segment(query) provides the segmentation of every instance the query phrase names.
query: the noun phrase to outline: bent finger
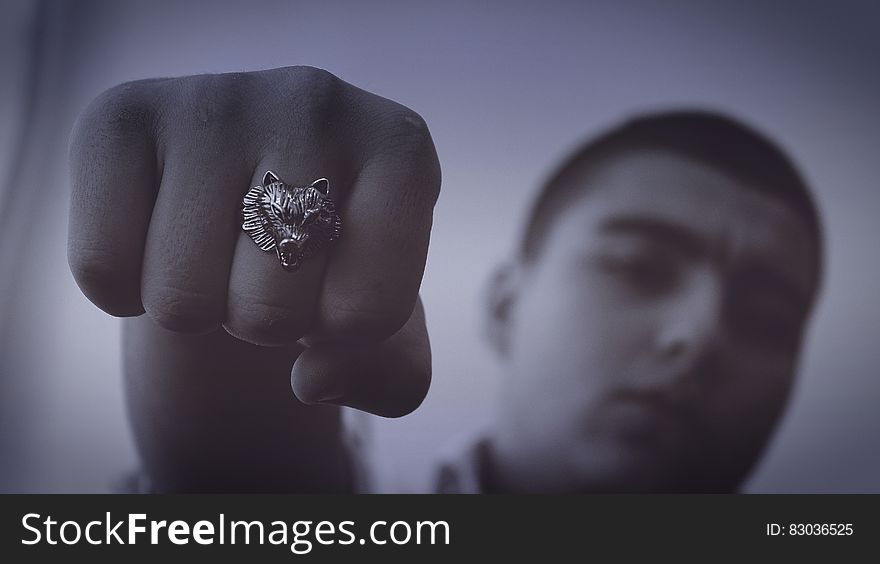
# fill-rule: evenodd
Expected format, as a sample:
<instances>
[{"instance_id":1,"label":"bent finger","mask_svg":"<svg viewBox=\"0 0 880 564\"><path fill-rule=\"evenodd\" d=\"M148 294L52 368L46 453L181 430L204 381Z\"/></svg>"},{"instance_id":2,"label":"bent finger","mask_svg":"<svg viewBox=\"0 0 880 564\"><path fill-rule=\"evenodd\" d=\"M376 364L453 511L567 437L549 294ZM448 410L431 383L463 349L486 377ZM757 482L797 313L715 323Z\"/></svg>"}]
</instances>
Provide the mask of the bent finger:
<instances>
[{"instance_id":1,"label":"bent finger","mask_svg":"<svg viewBox=\"0 0 880 564\"><path fill-rule=\"evenodd\" d=\"M417 299L426 260L434 206L440 189L440 169L433 143L421 118L407 110L393 132L384 136L370 148L342 212L342 234L330 256L313 337L315 341L325 340L354 343L382 341L395 333L410 317Z\"/></svg>"},{"instance_id":2,"label":"bent finger","mask_svg":"<svg viewBox=\"0 0 880 564\"><path fill-rule=\"evenodd\" d=\"M348 345L336 343L320 343L306 349L295 362L291 376L291 385L296 396L306 404L324 403L350 407L385 417L399 417L414 411L424 400L431 383L431 353L422 304L419 299L410 318L397 333L383 343L368 345Z\"/></svg>"},{"instance_id":3,"label":"bent finger","mask_svg":"<svg viewBox=\"0 0 880 564\"><path fill-rule=\"evenodd\" d=\"M155 113L152 103L152 86L155 81L138 81L110 89L95 100L79 119L72 135L70 148L71 196L68 236L68 260L73 275L82 292L97 306L109 314L117 316L134 316L144 313L140 292L141 268L144 248L154 202L158 189L157 159L153 136Z\"/></svg>"}]
</instances>

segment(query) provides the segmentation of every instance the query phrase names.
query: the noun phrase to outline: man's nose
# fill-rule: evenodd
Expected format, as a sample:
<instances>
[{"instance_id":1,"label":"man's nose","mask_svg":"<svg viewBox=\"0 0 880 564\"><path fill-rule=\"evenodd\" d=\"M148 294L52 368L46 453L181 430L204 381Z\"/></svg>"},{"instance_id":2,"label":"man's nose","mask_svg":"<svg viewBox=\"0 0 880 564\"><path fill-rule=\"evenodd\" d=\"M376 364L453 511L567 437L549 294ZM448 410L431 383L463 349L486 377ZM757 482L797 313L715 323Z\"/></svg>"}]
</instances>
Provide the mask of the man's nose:
<instances>
[{"instance_id":1,"label":"man's nose","mask_svg":"<svg viewBox=\"0 0 880 564\"><path fill-rule=\"evenodd\" d=\"M679 297L671 301L658 334L658 350L663 357L679 365L681 370L687 370L704 358L716 351L721 342L723 329L723 286L718 277L709 272L701 272L693 275L688 281Z\"/></svg>"}]
</instances>

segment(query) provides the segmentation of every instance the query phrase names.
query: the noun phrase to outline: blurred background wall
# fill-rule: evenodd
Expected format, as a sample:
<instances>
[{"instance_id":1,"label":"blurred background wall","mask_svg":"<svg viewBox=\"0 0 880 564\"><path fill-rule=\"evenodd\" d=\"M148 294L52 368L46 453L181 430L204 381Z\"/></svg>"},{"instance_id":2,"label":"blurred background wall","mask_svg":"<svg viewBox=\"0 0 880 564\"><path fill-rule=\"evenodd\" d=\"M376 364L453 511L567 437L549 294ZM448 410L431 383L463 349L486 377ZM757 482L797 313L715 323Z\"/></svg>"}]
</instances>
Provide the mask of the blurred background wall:
<instances>
[{"instance_id":1,"label":"blurred background wall","mask_svg":"<svg viewBox=\"0 0 880 564\"><path fill-rule=\"evenodd\" d=\"M493 266L511 252L532 193L557 160L586 136L634 112L671 106L696 105L732 113L763 129L789 150L814 188L825 220L828 258L825 286L803 354L799 381L786 416L765 457L745 488L751 492L880 492L880 300L876 298L880 159L880 73L880 9L875 2L715 1L370 1L48 1L2 0L0 14L3 48L0 52L0 154L0 221L0 488L9 491L106 491L120 475L138 465L125 418L119 370L119 323L93 307L79 293L66 266L66 142L74 116L102 89L137 78L260 69L299 64L323 67L349 82L411 106L428 120L443 167L443 191L437 209L423 292L434 356L434 384L420 410L401 420L374 419L376 473L382 490L424 489L437 448L476 431L492 413L494 392L505 380L481 335L483 287Z\"/></svg>"}]
</instances>

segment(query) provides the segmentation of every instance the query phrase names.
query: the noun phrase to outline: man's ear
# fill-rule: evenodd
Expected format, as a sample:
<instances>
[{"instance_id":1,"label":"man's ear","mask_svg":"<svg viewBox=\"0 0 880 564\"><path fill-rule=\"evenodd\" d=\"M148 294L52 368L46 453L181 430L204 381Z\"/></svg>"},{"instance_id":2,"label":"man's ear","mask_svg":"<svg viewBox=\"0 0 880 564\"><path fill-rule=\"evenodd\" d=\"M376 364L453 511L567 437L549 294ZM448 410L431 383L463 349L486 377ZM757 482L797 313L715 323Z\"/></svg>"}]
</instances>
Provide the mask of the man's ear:
<instances>
[{"instance_id":1,"label":"man's ear","mask_svg":"<svg viewBox=\"0 0 880 564\"><path fill-rule=\"evenodd\" d=\"M516 262L511 261L503 264L496 269L490 279L486 294L487 310L485 324L485 333L491 347L501 356L506 356L509 350L515 305L519 294L521 279L521 266Z\"/></svg>"}]
</instances>

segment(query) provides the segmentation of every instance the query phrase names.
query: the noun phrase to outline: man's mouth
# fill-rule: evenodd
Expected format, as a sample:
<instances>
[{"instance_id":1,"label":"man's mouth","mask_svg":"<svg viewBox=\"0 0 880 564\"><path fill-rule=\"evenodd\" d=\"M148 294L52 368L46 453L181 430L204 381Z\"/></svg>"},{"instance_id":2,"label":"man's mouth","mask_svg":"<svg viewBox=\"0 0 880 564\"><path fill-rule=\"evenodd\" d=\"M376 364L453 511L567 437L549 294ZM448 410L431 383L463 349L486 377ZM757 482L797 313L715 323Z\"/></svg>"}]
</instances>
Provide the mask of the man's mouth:
<instances>
[{"instance_id":1,"label":"man's mouth","mask_svg":"<svg viewBox=\"0 0 880 564\"><path fill-rule=\"evenodd\" d=\"M303 245L304 244L296 240L287 238L281 241L278 246L278 253L280 261L285 268L297 266L301 256Z\"/></svg>"},{"instance_id":2,"label":"man's mouth","mask_svg":"<svg viewBox=\"0 0 880 564\"><path fill-rule=\"evenodd\" d=\"M630 439L639 440L667 439L689 435L693 432L698 423L692 410L673 400L668 393L657 390L637 390L627 389L617 392L614 396L609 416L617 432Z\"/></svg>"}]
</instances>

